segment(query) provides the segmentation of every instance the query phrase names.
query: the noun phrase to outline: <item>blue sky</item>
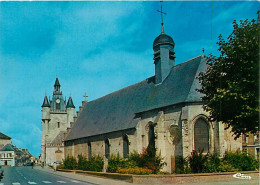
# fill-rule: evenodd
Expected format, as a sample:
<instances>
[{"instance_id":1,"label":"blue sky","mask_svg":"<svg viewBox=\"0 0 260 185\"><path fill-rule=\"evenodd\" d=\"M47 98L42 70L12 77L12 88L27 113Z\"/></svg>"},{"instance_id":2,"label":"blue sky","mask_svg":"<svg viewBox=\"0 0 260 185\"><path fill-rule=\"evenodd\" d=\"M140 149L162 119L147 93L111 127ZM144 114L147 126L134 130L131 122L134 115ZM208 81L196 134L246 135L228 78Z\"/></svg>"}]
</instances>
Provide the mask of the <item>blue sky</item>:
<instances>
[{"instance_id":1,"label":"blue sky","mask_svg":"<svg viewBox=\"0 0 260 185\"><path fill-rule=\"evenodd\" d=\"M58 76L63 93L67 98L71 95L77 110L83 99L83 95L86 91L90 101L122 88L138 82L154 75L153 54L152 45L155 38L159 35L161 30L160 21L160 15L156 10L160 9L160 1L101 2L93 1L91 2L0 2L0 131L11 137L14 144L19 147L26 148L35 156L39 156L41 149L41 107L45 93L51 97L56 76ZM259 2L252 1L227 2L223 1L215 2L205 1L199 2L189 1L168 1L164 3L164 10L168 14L164 16L165 32L175 40L176 65L201 54L204 47L206 55L210 53L212 43L212 51L215 55L218 48L216 44L220 33L226 38L232 31L232 20L256 19L259 8Z\"/></svg>"}]
</instances>

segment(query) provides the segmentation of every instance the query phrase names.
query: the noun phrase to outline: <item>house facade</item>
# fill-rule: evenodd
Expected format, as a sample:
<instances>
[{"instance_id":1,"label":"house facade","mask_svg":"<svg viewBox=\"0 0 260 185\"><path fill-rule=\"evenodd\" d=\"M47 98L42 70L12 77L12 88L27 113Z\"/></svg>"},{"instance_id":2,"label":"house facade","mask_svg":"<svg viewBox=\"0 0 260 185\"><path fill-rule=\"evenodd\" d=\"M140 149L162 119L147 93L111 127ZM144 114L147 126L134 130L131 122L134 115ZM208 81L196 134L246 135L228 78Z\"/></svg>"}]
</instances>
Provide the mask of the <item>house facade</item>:
<instances>
[{"instance_id":1,"label":"house facade","mask_svg":"<svg viewBox=\"0 0 260 185\"><path fill-rule=\"evenodd\" d=\"M11 144L7 144L1 149L0 150L0 165L5 166L15 166L16 162L15 164L15 150L12 146Z\"/></svg>"}]
</instances>

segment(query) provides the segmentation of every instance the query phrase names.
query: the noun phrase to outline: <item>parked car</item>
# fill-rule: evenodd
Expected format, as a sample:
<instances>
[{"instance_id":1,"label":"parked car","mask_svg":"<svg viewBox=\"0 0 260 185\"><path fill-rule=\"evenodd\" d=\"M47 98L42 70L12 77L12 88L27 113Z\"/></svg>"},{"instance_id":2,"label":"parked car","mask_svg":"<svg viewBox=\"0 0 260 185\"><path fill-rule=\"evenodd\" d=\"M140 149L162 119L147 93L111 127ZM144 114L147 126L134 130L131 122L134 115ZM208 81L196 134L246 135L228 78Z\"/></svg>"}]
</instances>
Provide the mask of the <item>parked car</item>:
<instances>
[{"instance_id":1,"label":"parked car","mask_svg":"<svg viewBox=\"0 0 260 185\"><path fill-rule=\"evenodd\" d=\"M25 166L32 166L33 164L34 163L30 161L23 164Z\"/></svg>"},{"instance_id":2,"label":"parked car","mask_svg":"<svg viewBox=\"0 0 260 185\"><path fill-rule=\"evenodd\" d=\"M2 179L3 173L4 171L2 166L0 164L0 179Z\"/></svg>"},{"instance_id":3,"label":"parked car","mask_svg":"<svg viewBox=\"0 0 260 185\"><path fill-rule=\"evenodd\" d=\"M57 162L53 162L51 166L55 166L54 165L58 166L62 164L60 161L55 161Z\"/></svg>"}]
</instances>

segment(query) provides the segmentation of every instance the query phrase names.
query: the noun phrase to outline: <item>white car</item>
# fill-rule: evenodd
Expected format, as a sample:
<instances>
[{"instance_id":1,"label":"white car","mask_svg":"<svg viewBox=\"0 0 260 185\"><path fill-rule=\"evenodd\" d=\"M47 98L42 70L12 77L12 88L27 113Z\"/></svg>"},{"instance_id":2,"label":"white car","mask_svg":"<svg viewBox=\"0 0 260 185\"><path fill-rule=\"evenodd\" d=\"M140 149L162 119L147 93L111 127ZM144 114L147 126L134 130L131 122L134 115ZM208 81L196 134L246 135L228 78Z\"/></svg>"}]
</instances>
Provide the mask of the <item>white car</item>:
<instances>
[{"instance_id":1,"label":"white car","mask_svg":"<svg viewBox=\"0 0 260 185\"><path fill-rule=\"evenodd\" d=\"M54 163L53 161L52 166L56 165L57 166L61 165L61 162L57 161L55 162Z\"/></svg>"}]
</instances>

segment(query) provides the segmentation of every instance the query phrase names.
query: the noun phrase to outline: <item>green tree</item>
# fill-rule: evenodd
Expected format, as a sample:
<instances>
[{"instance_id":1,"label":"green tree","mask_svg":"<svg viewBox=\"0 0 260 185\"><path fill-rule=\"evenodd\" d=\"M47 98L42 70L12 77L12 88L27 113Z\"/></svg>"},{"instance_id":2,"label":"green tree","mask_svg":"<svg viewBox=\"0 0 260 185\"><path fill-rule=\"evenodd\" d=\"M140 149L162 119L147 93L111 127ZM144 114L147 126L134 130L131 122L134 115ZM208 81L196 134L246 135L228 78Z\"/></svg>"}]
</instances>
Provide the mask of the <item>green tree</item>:
<instances>
[{"instance_id":1,"label":"green tree","mask_svg":"<svg viewBox=\"0 0 260 185\"><path fill-rule=\"evenodd\" d=\"M210 113L210 117L212 121L221 121L227 124L227 128L231 127L237 139L241 134L252 133L256 133L258 129L259 119L259 96L258 92L259 88L259 23L254 20L250 21L247 20L241 21L239 25L235 20L233 23L233 31L226 42L220 34L219 38L219 42L218 42L220 54L218 57L210 55L207 59L208 68L206 72L200 74L198 78L202 86L198 91L206 95L202 98L204 103L204 109Z\"/></svg>"}]
</instances>

